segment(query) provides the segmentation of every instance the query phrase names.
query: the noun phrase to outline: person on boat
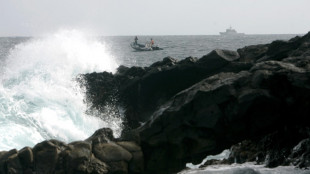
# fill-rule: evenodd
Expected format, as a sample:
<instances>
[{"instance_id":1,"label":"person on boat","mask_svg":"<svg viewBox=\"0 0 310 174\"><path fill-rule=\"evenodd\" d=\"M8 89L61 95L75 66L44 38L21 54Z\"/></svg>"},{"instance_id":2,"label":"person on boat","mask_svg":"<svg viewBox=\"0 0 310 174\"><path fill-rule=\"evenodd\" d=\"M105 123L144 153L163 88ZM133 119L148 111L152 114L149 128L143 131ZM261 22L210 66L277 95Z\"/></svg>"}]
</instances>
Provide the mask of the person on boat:
<instances>
[{"instance_id":1,"label":"person on boat","mask_svg":"<svg viewBox=\"0 0 310 174\"><path fill-rule=\"evenodd\" d=\"M138 43L138 39L136 35L134 39L134 44L137 45Z\"/></svg>"},{"instance_id":2,"label":"person on boat","mask_svg":"<svg viewBox=\"0 0 310 174\"><path fill-rule=\"evenodd\" d=\"M154 45L154 41L151 37L150 47L152 47Z\"/></svg>"}]
</instances>

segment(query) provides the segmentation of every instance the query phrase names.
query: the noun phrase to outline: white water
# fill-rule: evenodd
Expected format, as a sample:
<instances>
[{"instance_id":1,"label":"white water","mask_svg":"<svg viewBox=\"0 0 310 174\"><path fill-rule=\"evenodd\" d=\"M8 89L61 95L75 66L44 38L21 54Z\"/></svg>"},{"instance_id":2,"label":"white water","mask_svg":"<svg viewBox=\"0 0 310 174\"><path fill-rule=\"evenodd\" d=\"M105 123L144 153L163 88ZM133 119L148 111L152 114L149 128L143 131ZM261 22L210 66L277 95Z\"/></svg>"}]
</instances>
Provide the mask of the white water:
<instances>
[{"instance_id":1,"label":"white water","mask_svg":"<svg viewBox=\"0 0 310 174\"><path fill-rule=\"evenodd\" d=\"M225 150L221 153L217 155L210 155L205 158L200 164L195 165L191 163L187 163L186 166L187 168L196 169L197 169L207 161L212 159L221 160L226 159L228 158L230 154L230 150L227 149Z\"/></svg>"},{"instance_id":2,"label":"white water","mask_svg":"<svg viewBox=\"0 0 310 174\"><path fill-rule=\"evenodd\" d=\"M296 168L293 166L281 166L274 168L267 168L263 166L265 165L255 165L252 163L246 163L242 164L222 165L215 165L209 166L205 168L199 169L195 169L185 170L179 173L180 174L310 174L309 170L300 169Z\"/></svg>"},{"instance_id":3,"label":"white water","mask_svg":"<svg viewBox=\"0 0 310 174\"><path fill-rule=\"evenodd\" d=\"M112 56L107 53L104 44L93 38L85 36L82 32L74 30L68 30L55 33L45 37L35 38L14 47L4 61L0 63L0 105L0 151L15 148L19 149L25 146L32 146L46 139L55 138L67 142L84 139L91 135L96 130L102 127L110 127L118 134L121 130L122 119L110 115L109 119L104 121L95 116L86 115L87 104L83 102L84 98L84 94L74 79L79 74L93 72L95 71L100 72L105 71L114 72L117 67L116 63Z\"/></svg>"},{"instance_id":4,"label":"white water","mask_svg":"<svg viewBox=\"0 0 310 174\"><path fill-rule=\"evenodd\" d=\"M196 165L189 163L186 166L188 169L182 171L177 174L310 174L310 170L300 169L293 166L281 166L274 168L267 168L263 166L265 165L255 165L254 162L250 162L242 164L222 165L211 165L206 167L200 168L199 167L205 163L207 161L213 159L221 160L229 158L230 150L224 150L223 152L217 155L212 156L212 155L206 157L200 164Z\"/></svg>"}]
</instances>

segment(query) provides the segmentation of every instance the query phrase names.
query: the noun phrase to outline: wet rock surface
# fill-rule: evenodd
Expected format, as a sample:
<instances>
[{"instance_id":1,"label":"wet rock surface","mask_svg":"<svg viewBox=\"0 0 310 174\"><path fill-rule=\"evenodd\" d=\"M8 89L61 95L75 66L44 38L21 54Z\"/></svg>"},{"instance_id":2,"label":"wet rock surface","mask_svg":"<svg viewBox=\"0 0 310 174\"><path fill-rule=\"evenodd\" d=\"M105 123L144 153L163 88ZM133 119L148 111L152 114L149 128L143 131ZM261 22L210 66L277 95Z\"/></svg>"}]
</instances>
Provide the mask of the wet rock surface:
<instances>
[{"instance_id":1,"label":"wet rock surface","mask_svg":"<svg viewBox=\"0 0 310 174\"><path fill-rule=\"evenodd\" d=\"M269 44L248 46L235 51L223 50L215 50L199 59L188 58L187 60L177 61L169 57L148 67L140 68L136 67L128 68L122 68L114 76L119 85L118 94L119 100L126 109L125 116L127 120L129 129L134 129L138 132L145 158L145 170L149 173L174 173L184 168L187 162L199 163L207 155L214 155L240 142L247 144L247 149L234 147L237 155L231 158L225 162L235 161L240 163L255 160L259 163L265 162L268 167L292 164L288 159L294 146L309 135L297 136L295 140L287 139L287 143L284 135L275 132L288 128L287 134L309 126L308 120L310 100L309 48L310 34L300 37L296 37L288 41L275 41ZM248 145L246 141L258 143L257 147ZM299 161L304 161L301 166L305 166L307 160L295 160L296 165ZM277 138L268 139L274 132ZM283 147L277 146L282 143ZM146 123L140 125L141 121Z\"/></svg>"},{"instance_id":2,"label":"wet rock surface","mask_svg":"<svg viewBox=\"0 0 310 174\"><path fill-rule=\"evenodd\" d=\"M0 152L0 173L6 174L6 173L47 174L51 173L64 174L93 174L116 173L143 173L144 169L144 160L143 153L139 145L132 141L121 141L113 137L109 128L104 128L95 132L91 137L84 141L78 141L67 144L56 140L49 140L39 143L32 148L26 147L18 151L14 149L7 152L6 151Z\"/></svg>"},{"instance_id":3,"label":"wet rock surface","mask_svg":"<svg viewBox=\"0 0 310 174\"><path fill-rule=\"evenodd\" d=\"M82 173L96 174L103 173L141 173L156 174L175 173L185 168L187 162L198 164L208 155L215 155L226 149L231 149L231 154L229 158L223 161L211 160L204 165L239 163L255 161L259 164L264 164L268 167L275 167L281 165L293 165L303 168L310 167L310 133L309 129L310 101L310 33L303 36L294 38L288 41L275 41L269 44L249 46L234 51L224 50L215 50L199 59L191 57L178 61L174 58L168 57L147 67L128 67L120 66L115 74L105 72L87 74L77 77L81 84L86 86L87 101L92 102L94 108L104 112L106 105L112 105L116 111L120 104L125 110L124 114L126 126L120 139L113 137L113 133L109 128L104 128L97 131L88 139L67 144L56 140L45 140L32 148L26 147L20 150L0 151L0 173L55 173L59 174Z\"/></svg>"}]
</instances>

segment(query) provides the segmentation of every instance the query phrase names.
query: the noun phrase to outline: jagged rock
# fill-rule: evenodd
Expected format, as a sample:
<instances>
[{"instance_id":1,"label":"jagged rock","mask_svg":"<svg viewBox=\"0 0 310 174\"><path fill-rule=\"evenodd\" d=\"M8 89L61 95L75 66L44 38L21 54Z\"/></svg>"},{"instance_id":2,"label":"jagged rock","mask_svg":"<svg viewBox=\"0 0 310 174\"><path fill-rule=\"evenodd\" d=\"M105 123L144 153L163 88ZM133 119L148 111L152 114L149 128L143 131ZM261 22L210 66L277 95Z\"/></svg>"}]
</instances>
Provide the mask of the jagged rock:
<instances>
[{"instance_id":1,"label":"jagged rock","mask_svg":"<svg viewBox=\"0 0 310 174\"><path fill-rule=\"evenodd\" d=\"M88 173L93 174L104 174L109 172L110 168L107 164L94 157L94 155L92 155L90 163L88 167Z\"/></svg>"},{"instance_id":2,"label":"jagged rock","mask_svg":"<svg viewBox=\"0 0 310 174\"><path fill-rule=\"evenodd\" d=\"M139 123L147 121L152 113L167 100L179 92L187 88L208 76L223 71L232 72L241 70L244 68L248 69L248 66L241 66L237 69L226 68L232 61L240 58L237 52L226 50L214 50L214 51L198 60L192 59L193 63L187 63L181 62L160 71L150 71L138 80L132 83L125 88L120 88L120 95L125 102L126 112L125 112L129 127L133 128L139 126Z\"/></svg>"},{"instance_id":3,"label":"jagged rock","mask_svg":"<svg viewBox=\"0 0 310 174\"><path fill-rule=\"evenodd\" d=\"M301 167L310 167L309 138L309 125L308 118L310 114L310 33L302 37L297 37L287 41L276 41L269 44L245 47L237 51L221 50L215 50L198 60L190 57L182 61L167 57L149 67L119 67L115 75L105 72L82 75L78 78L82 85L86 85L88 100L92 102L94 107L101 112L106 104L121 104L126 110L125 115L128 127L137 129L124 131L121 138L114 138L111 129L104 128L99 130L86 140L65 144L56 140L49 140L39 143L32 149L27 147L19 151L15 149L8 152L0 152L0 173L55 173L59 174L82 173L90 174L109 173L138 173L155 174L176 173L185 167L186 162L197 164L207 155L214 155L236 143L242 142L231 148L233 152L228 160L220 161L210 161L205 165L235 162L255 161L259 163L265 161L268 167L292 164ZM235 170L241 172L253 172L251 169ZM141 121L145 123L140 126Z\"/></svg>"},{"instance_id":4,"label":"jagged rock","mask_svg":"<svg viewBox=\"0 0 310 174\"><path fill-rule=\"evenodd\" d=\"M196 57L188 57L184 59L179 61L178 64L181 65L192 65L198 61L198 58Z\"/></svg>"},{"instance_id":5,"label":"jagged rock","mask_svg":"<svg viewBox=\"0 0 310 174\"><path fill-rule=\"evenodd\" d=\"M161 111L154 114L152 120L141 127L141 140L147 164L146 169L151 173L169 173L178 171L184 167L187 160L192 162L192 159L203 159L205 153L216 154L220 152L223 148L227 148L227 142L217 143L216 135L226 132L231 132L242 133L237 129L229 131L220 125L223 119L223 113L225 109L220 107L220 103L229 103L229 99L234 101L234 93L233 86L243 86L244 80L251 74L243 72L238 74L230 73L223 73L213 76L182 92L175 96ZM218 97L213 96L216 93ZM231 112L227 109L227 113ZM162 161L159 165L158 161Z\"/></svg>"},{"instance_id":6,"label":"jagged rock","mask_svg":"<svg viewBox=\"0 0 310 174\"><path fill-rule=\"evenodd\" d=\"M303 56L295 57L291 57L283 59L283 62L285 62L293 64L297 67L302 68L303 68L308 71L310 71L310 55L308 56Z\"/></svg>"},{"instance_id":7,"label":"jagged rock","mask_svg":"<svg viewBox=\"0 0 310 174\"><path fill-rule=\"evenodd\" d=\"M215 49L205 56L204 56L197 61L197 64L200 66L207 66L207 67L212 69L213 70L219 69L220 68L235 60L239 59L240 57L239 53L235 51L225 50Z\"/></svg>"},{"instance_id":8,"label":"jagged rock","mask_svg":"<svg viewBox=\"0 0 310 174\"><path fill-rule=\"evenodd\" d=\"M265 56L266 53L268 49L268 45L266 44L264 45L255 45L247 46L243 48L237 50L240 56L240 59L237 61L246 62L255 63L257 60Z\"/></svg>"},{"instance_id":9,"label":"jagged rock","mask_svg":"<svg viewBox=\"0 0 310 174\"><path fill-rule=\"evenodd\" d=\"M105 111L105 107L103 106L109 105L113 106L113 104L115 104L117 96L118 82L111 73L106 72L100 73L98 73L94 72L94 73L82 75L77 78L77 82L78 80L82 86L85 86L87 90L86 94L86 98L87 102L92 103L91 108L95 108L100 111ZM90 111L87 112L91 112L91 109Z\"/></svg>"},{"instance_id":10,"label":"jagged rock","mask_svg":"<svg viewBox=\"0 0 310 174\"><path fill-rule=\"evenodd\" d=\"M290 160L295 166L302 167L309 167L310 165L310 138L308 138L303 140L293 148L291 155L289 156Z\"/></svg>"},{"instance_id":11,"label":"jagged rock","mask_svg":"<svg viewBox=\"0 0 310 174\"><path fill-rule=\"evenodd\" d=\"M114 141L115 139L113 135L113 131L109 128L102 128L96 131L95 132L95 133L85 140L85 141L89 142L93 144L102 143L108 143L106 142Z\"/></svg>"},{"instance_id":12,"label":"jagged rock","mask_svg":"<svg viewBox=\"0 0 310 174\"><path fill-rule=\"evenodd\" d=\"M231 163L242 163L254 161L258 160L257 158L259 153L258 146L257 148L257 143L247 140L245 140L241 142L235 145L234 145L230 148L231 152L228 159Z\"/></svg>"},{"instance_id":13,"label":"jagged rock","mask_svg":"<svg viewBox=\"0 0 310 174\"><path fill-rule=\"evenodd\" d=\"M280 41L280 40L272 42L268 47L268 51L266 52L267 58L268 56L267 60L281 60L284 58L292 56L300 56L305 50L309 48L307 43L310 41L310 35L309 33L302 37L296 36L298 37L293 38L288 41Z\"/></svg>"},{"instance_id":14,"label":"jagged rock","mask_svg":"<svg viewBox=\"0 0 310 174\"><path fill-rule=\"evenodd\" d=\"M282 159L277 158L282 155L275 150L267 153L263 142L269 142L275 146L280 139L270 139L270 141L257 141L263 137L267 140L271 133L293 125L304 127L309 124L301 120L306 120L310 112L309 94L310 86L309 77L310 33L302 37L297 37L287 41L275 41L269 44L244 47L236 51L222 50L215 50L199 59L189 58L185 60L177 61L169 57L148 67L120 67L116 74L108 77L108 81L116 84L118 100L125 109L126 126L133 128L140 127L132 131L126 130L120 140L133 140L137 143L141 142L145 163L146 173L169 173L176 172L183 168L186 162L198 163L208 154L216 154L236 143L246 140L252 140L263 145L258 147L258 153L240 146L240 152L236 153L240 162L255 160L260 163L267 157L266 161L270 167L288 163L286 157ZM281 143L286 146L278 146L287 156L289 149L303 137L297 137L291 144ZM103 105L105 100L105 96L96 104ZM95 85L99 86L105 82L104 78ZM105 94L109 95L114 94L107 89ZM140 128L141 122L146 122ZM266 148L272 149L273 145ZM134 155L130 152L133 160ZM288 132L293 132L293 128ZM248 148L253 147L248 144Z\"/></svg>"},{"instance_id":15,"label":"jagged rock","mask_svg":"<svg viewBox=\"0 0 310 174\"><path fill-rule=\"evenodd\" d=\"M171 57L166 57L161 61L156 62L149 66L153 68L156 67L169 67L175 65L177 62L177 60Z\"/></svg>"},{"instance_id":16,"label":"jagged rock","mask_svg":"<svg viewBox=\"0 0 310 174\"><path fill-rule=\"evenodd\" d=\"M118 75L122 75L126 73L129 69L130 68L122 65L120 65L117 69L116 74Z\"/></svg>"},{"instance_id":17,"label":"jagged rock","mask_svg":"<svg viewBox=\"0 0 310 174\"><path fill-rule=\"evenodd\" d=\"M83 75L85 80L86 78L87 95L95 106L101 107L109 101L109 97L114 96L120 97L116 100L125 108L125 127L134 128L140 126L141 122L147 121L152 113L167 100L171 98L172 96L198 82L204 78L222 71L227 72L237 72L250 68L249 64L237 62L232 66L233 61L237 60L239 56L238 52L226 50L221 50L217 49L198 60L192 57L189 57L179 62L170 57L163 58L163 61L156 62L149 67L133 67L129 68L121 66L118 71L114 76L107 73L95 73Z\"/></svg>"},{"instance_id":18,"label":"jagged rock","mask_svg":"<svg viewBox=\"0 0 310 174\"><path fill-rule=\"evenodd\" d=\"M186 162L194 158L202 160L204 154L215 154L220 152L234 142L236 143L243 139L259 137L285 126L297 124L303 124L310 112L310 102L306 102L310 100L310 76L308 72L291 64L275 61L269 61L256 64L249 72L245 71L238 73L221 73L210 77L200 82L176 95L159 110L153 114L152 119L138 129L141 131L141 141L146 161L146 170L151 173L174 172L183 168ZM270 160L269 166L276 166L283 163L272 164L272 160ZM268 154L278 156L276 152ZM280 159L272 156L269 159ZM164 161L159 165L157 161Z\"/></svg>"},{"instance_id":19,"label":"jagged rock","mask_svg":"<svg viewBox=\"0 0 310 174\"><path fill-rule=\"evenodd\" d=\"M309 167L309 162L310 138L310 134L309 128L299 127L292 126L294 127L284 127L284 129L281 129L257 139L249 140L245 140L237 144L233 145L230 149L231 152L228 159L218 160L209 160L199 167L201 168L205 167L209 165L228 164L237 163L252 162L256 162L256 164L263 164L267 167L276 167L280 165L290 165L292 164L301 168Z\"/></svg>"},{"instance_id":20,"label":"jagged rock","mask_svg":"<svg viewBox=\"0 0 310 174\"><path fill-rule=\"evenodd\" d=\"M126 130L126 129L122 131L122 133L121 137L118 138L118 141L133 141L138 144L140 144L140 138L139 131L135 129Z\"/></svg>"},{"instance_id":21,"label":"jagged rock","mask_svg":"<svg viewBox=\"0 0 310 174\"><path fill-rule=\"evenodd\" d=\"M122 69L121 69L117 71L117 75L122 75L128 77L130 79L134 78L135 77L141 77L146 74L146 72L145 68L141 67L138 67L134 66L133 67L126 69L127 68L123 68L123 72ZM119 72L122 71L122 73Z\"/></svg>"}]
</instances>

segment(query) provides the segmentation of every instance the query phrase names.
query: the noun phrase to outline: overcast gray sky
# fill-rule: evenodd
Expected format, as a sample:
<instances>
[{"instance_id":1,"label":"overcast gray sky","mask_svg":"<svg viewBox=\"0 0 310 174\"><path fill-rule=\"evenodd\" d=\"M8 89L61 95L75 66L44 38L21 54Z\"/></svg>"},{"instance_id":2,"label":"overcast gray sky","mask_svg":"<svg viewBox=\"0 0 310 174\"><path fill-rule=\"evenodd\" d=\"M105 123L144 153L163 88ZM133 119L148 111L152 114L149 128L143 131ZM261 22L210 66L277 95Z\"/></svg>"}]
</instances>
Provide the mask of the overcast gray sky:
<instances>
[{"instance_id":1,"label":"overcast gray sky","mask_svg":"<svg viewBox=\"0 0 310 174\"><path fill-rule=\"evenodd\" d=\"M239 32L243 32L247 34L273 34L277 33L282 34L286 33L297 34L301 34L310 31L310 0L0 0L0 36L35 36L47 32L53 32L63 28L87 30L102 35L212 35L224 30L231 25L234 28Z\"/></svg>"}]
</instances>

